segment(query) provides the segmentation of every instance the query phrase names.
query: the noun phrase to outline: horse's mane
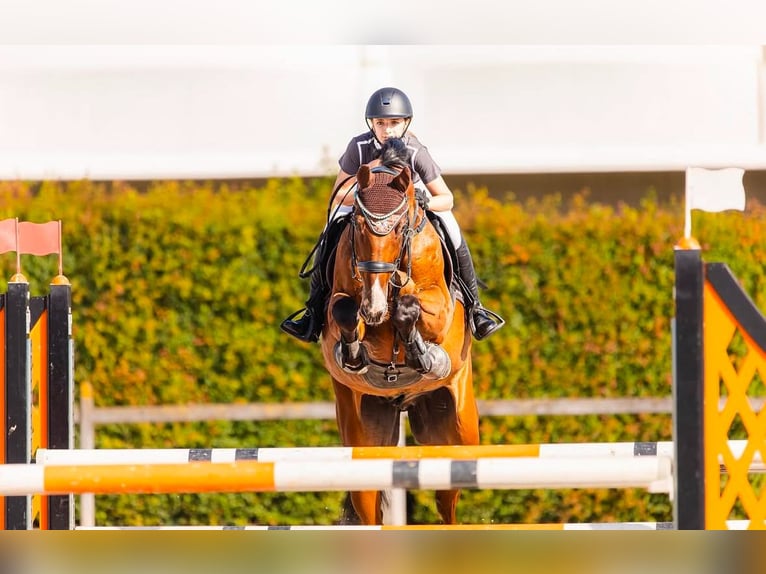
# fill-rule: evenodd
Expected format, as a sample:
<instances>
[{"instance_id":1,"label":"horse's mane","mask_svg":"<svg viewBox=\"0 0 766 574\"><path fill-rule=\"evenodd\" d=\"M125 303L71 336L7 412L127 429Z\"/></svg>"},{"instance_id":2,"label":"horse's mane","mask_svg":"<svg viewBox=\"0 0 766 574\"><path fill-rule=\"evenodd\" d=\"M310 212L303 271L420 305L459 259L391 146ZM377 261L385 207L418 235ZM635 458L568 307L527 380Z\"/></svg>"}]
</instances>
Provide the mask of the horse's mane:
<instances>
[{"instance_id":1,"label":"horse's mane","mask_svg":"<svg viewBox=\"0 0 766 574\"><path fill-rule=\"evenodd\" d=\"M394 167L403 168L409 165L409 151L404 141L400 138L390 138L382 146L380 152L380 158L381 164L387 167Z\"/></svg>"}]
</instances>

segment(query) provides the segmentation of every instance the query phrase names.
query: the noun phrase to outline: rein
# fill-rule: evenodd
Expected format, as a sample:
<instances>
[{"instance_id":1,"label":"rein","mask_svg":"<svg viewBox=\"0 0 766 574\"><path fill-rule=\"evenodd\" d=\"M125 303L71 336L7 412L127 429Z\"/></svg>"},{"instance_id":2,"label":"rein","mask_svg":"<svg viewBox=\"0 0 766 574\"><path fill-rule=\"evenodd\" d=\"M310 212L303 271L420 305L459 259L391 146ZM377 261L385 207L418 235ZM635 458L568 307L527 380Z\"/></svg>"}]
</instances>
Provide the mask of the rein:
<instances>
[{"instance_id":1,"label":"rein","mask_svg":"<svg viewBox=\"0 0 766 574\"><path fill-rule=\"evenodd\" d=\"M336 196L343 185L355 176L351 175L342 180L334 189L328 202L326 221L326 225L314 246L304 261L299 272L299 277L303 279L308 278L314 271L320 263L318 259L314 260L315 253L324 245L329 226L335 215L339 210L342 204L341 200L332 212L331 207ZM345 199L354 187L352 185L344 194L343 199ZM307 268L313 259L315 263L309 268Z\"/></svg>"}]
</instances>

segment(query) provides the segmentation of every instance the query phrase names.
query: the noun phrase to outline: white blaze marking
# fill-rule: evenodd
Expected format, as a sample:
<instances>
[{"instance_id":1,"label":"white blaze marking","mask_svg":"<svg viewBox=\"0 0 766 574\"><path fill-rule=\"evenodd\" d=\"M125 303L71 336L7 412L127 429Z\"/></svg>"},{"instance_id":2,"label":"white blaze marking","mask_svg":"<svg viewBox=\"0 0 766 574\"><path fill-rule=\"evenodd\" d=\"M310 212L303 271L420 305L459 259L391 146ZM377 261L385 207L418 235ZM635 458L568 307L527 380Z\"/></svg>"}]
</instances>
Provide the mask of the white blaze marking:
<instances>
[{"instance_id":1,"label":"white blaze marking","mask_svg":"<svg viewBox=\"0 0 766 574\"><path fill-rule=\"evenodd\" d=\"M377 279L371 288L369 300L369 315L375 317L379 316L382 318L387 309L387 294L380 284L380 279Z\"/></svg>"}]
</instances>

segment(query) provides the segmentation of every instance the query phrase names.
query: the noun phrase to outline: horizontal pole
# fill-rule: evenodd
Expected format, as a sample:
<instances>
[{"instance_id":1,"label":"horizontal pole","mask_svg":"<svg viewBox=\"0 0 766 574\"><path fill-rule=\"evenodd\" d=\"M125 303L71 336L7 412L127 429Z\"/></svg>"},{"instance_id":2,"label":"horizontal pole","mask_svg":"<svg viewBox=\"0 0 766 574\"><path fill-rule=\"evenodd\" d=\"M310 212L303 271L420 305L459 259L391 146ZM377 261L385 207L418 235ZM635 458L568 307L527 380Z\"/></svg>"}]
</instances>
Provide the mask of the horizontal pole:
<instances>
[{"instance_id":1,"label":"horizontal pole","mask_svg":"<svg viewBox=\"0 0 766 574\"><path fill-rule=\"evenodd\" d=\"M262 462L373 459L386 458L404 460L419 460L429 458L469 459L478 458L523 457L555 458L578 457L584 458L642 456L674 456L674 444L670 441L650 442L580 443L497 445L478 445L359 447L282 447L193 449L188 448L152 449L38 449L36 453L36 464L60 465L89 464L140 464L209 462L220 463L235 462L241 460L257 460ZM731 440L727 442L735 458L740 459L747 445L747 440ZM756 452L749 469L754 472L766 470L760 451Z\"/></svg>"},{"instance_id":2,"label":"horizontal pole","mask_svg":"<svg viewBox=\"0 0 766 574\"><path fill-rule=\"evenodd\" d=\"M89 409L89 423L98 425L113 424L192 422L223 420L252 421L281 420L334 420L336 415L334 402L296 402L290 403L202 404L93 407ZM480 416L572 416L638 414L672 414L672 398L627 397L623 398L587 398L478 400L477 404ZM755 412L759 411L765 402L762 397L750 398L751 405ZM80 409L75 410L75 422L81 423Z\"/></svg>"},{"instance_id":3,"label":"horizontal pole","mask_svg":"<svg viewBox=\"0 0 766 574\"><path fill-rule=\"evenodd\" d=\"M259 420L334 419L336 415L334 402L317 402L222 404L160 405L93 407L90 414L93 424L105 424L191 422L218 420ZM668 398L612 398L608 399L590 398L556 399L478 400L477 405L481 416L567 415L665 413L672 413L672 400ZM79 412L76 416L79 423Z\"/></svg>"},{"instance_id":4,"label":"horizontal pole","mask_svg":"<svg viewBox=\"0 0 766 574\"><path fill-rule=\"evenodd\" d=\"M654 492L669 492L672 482L672 463L669 457L643 456L615 458L594 458L584 465L581 458L484 458L472 460L428 459L417 461L382 459L339 461L295 461L275 462L241 461L230 463L201 462L184 464L128 465L0 465L0 496L11 496L68 494L230 492L383 490L393 488L437 490L458 488L503 489L591 488L646 488Z\"/></svg>"},{"instance_id":5,"label":"horizontal pole","mask_svg":"<svg viewBox=\"0 0 766 574\"><path fill-rule=\"evenodd\" d=\"M183 531L216 530L252 530L256 531L279 530L312 531L382 531L479 531L502 530L554 530L558 531L583 530L603 531L624 530L674 530L673 522L638 522L608 523L553 523L531 524L472 524L450 525L350 525L346 526L302 525L275 526L257 525L235 526L207 525L181 526L128 526L76 527L77 530L179 530ZM728 520L727 524L728 530L747 530L750 520Z\"/></svg>"}]
</instances>

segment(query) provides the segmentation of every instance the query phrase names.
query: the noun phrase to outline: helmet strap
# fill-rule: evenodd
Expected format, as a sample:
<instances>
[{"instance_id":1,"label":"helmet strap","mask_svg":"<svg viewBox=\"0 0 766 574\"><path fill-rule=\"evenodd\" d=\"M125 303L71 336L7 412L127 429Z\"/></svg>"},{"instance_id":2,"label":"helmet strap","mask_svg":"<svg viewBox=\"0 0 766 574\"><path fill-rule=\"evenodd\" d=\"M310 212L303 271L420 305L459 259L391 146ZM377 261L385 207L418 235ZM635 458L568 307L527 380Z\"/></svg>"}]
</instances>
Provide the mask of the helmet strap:
<instances>
[{"instance_id":1,"label":"helmet strap","mask_svg":"<svg viewBox=\"0 0 766 574\"><path fill-rule=\"evenodd\" d=\"M380 144L381 143L378 139L373 128L372 122L372 118L365 118L366 123L368 128L376 141ZM405 127L402 133L401 137L404 137L408 130L412 120L412 116L408 118L404 118L406 119Z\"/></svg>"},{"instance_id":2,"label":"helmet strap","mask_svg":"<svg viewBox=\"0 0 766 574\"><path fill-rule=\"evenodd\" d=\"M406 119L405 127L404 129L401 137L404 137L408 130L412 119L411 117L407 118Z\"/></svg>"}]
</instances>

